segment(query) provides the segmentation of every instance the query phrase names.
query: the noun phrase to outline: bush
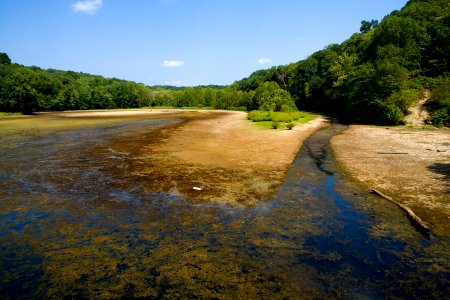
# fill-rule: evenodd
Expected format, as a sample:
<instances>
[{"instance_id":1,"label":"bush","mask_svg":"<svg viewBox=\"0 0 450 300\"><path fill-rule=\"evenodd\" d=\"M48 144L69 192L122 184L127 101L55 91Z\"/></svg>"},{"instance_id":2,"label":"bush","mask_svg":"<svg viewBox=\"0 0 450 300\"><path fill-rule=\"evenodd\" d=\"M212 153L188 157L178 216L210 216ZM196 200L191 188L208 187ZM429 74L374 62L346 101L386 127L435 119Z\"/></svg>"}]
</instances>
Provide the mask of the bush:
<instances>
[{"instance_id":1,"label":"bush","mask_svg":"<svg viewBox=\"0 0 450 300\"><path fill-rule=\"evenodd\" d=\"M291 113L283 112L276 112L278 113L274 113L274 115L272 119L279 122L292 122L293 120L293 115Z\"/></svg>"},{"instance_id":2,"label":"bush","mask_svg":"<svg viewBox=\"0 0 450 300\"><path fill-rule=\"evenodd\" d=\"M389 105L385 105L382 110L381 113L382 122L387 125L399 125L403 120L404 115L400 108L399 109L396 105L390 104Z\"/></svg>"},{"instance_id":3,"label":"bush","mask_svg":"<svg viewBox=\"0 0 450 300\"><path fill-rule=\"evenodd\" d=\"M392 94L388 99L387 102L396 105L405 114L408 110L410 106L420 98L421 94L420 90L414 89L407 89L405 90L401 90Z\"/></svg>"},{"instance_id":4,"label":"bush","mask_svg":"<svg viewBox=\"0 0 450 300\"><path fill-rule=\"evenodd\" d=\"M288 122L286 125L286 127L289 129L287 130L291 130L295 127L295 123L291 122Z\"/></svg>"},{"instance_id":5,"label":"bush","mask_svg":"<svg viewBox=\"0 0 450 300\"><path fill-rule=\"evenodd\" d=\"M292 113L293 117L293 120L297 121L298 120L305 117L306 115L305 113L301 112L300 112L296 111L298 112L294 112Z\"/></svg>"},{"instance_id":6,"label":"bush","mask_svg":"<svg viewBox=\"0 0 450 300\"><path fill-rule=\"evenodd\" d=\"M380 125L398 125L402 122L404 115L400 108L394 104L390 103L385 103L380 100L376 100L369 104L369 108L367 116L368 120Z\"/></svg>"},{"instance_id":7,"label":"bush","mask_svg":"<svg viewBox=\"0 0 450 300\"><path fill-rule=\"evenodd\" d=\"M450 126L450 116L446 108L445 108L435 111L429 116L428 121L436 127Z\"/></svg>"},{"instance_id":8,"label":"bush","mask_svg":"<svg viewBox=\"0 0 450 300\"><path fill-rule=\"evenodd\" d=\"M426 104L427 108L431 111L428 121L432 123L435 127L450 126L450 115L449 117L450 109L450 89L448 88L450 85L450 78L441 78L433 89L430 100Z\"/></svg>"},{"instance_id":9,"label":"bush","mask_svg":"<svg viewBox=\"0 0 450 300\"><path fill-rule=\"evenodd\" d=\"M279 122L277 121L272 121L272 128L274 129L278 129L279 127Z\"/></svg>"},{"instance_id":10,"label":"bush","mask_svg":"<svg viewBox=\"0 0 450 300\"><path fill-rule=\"evenodd\" d=\"M248 120L252 120L254 122L271 121L272 119L271 113L270 112L254 110L254 111L249 112L247 118Z\"/></svg>"}]
</instances>

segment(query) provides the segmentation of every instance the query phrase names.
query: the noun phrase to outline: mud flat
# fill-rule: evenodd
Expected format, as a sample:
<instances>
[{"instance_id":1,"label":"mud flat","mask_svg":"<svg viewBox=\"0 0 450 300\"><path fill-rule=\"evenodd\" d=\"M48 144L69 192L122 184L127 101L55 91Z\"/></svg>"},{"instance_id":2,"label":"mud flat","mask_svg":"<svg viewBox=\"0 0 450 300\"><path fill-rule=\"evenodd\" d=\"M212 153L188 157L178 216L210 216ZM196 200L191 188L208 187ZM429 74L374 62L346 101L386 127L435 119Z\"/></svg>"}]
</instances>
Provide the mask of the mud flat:
<instances>
[{"instance_id":1,"label":"mud flat","mask_svg":"<svg viewBox=\"0 0 450 300\"><path fill-rule=\"evenodd\" d=\"M321 117L306 124L298 125L292 130L263 130L246 120L246 114L242 112L208 111L185 112L178 117L182 122L165 126L149 133L146 137L135 140L128 138L124 140L117 139L114 145L117 151L131 153L130 169L133 174L143 179L150 190L171 192L175 194L180 193L194 200L216 201L237 204L252 205L261 200L270 197L281 183L304 140L316 130L329 122Z\"/></svg>"},{"instance_id":2,"label":"mud flat","mask_svg":"<svg viewBox=\"0 0 450 300\"><path fill-rule=\"evenodd\" d=\"M0 118L2 129L0 139L7 136L12 148L16 140L52 134L69 130L82 130L86 133L93 128L110 128L109 133L102 133L108 142L97 147L98 142L88 143L88 155L93 156L108 149L122 158L121 165L126 164L126 169L118 168L118 164L108 163L101 167L110 175L118 179L125 178L129 181L137 180L143 183L146 189L153 192L168 192L175 195L180 194L194 200L221 202L232 204L252 205L273 195L284 178L289 168L305 139L329 121L320 117L305 124L299 124L291 130L265 130L248 121L244 112L195 110L157 109L137 109L135 110L108 110L41 113L21 118ZM112 129L121 124L131 124L125 129ZM152 120L162 120L161 125L153 126Z\"/></svg>"},{"instance_id":3,"label":"mud flat","mask_svg":"<svg viewBox=\"0 0 450 300\"><path fill-rule=\"evenodd\" d=\"M450 132L449 128L435 129L414 128L406 127L378 127L359 125L352 125L341 134L334 137L331 143L337 161L350 176L366 188L378 190L392 198L397 202L413 210L422 220L430 225L433 232L438 235L447 235L450 231Z\"/></svg>"}]
</instances>

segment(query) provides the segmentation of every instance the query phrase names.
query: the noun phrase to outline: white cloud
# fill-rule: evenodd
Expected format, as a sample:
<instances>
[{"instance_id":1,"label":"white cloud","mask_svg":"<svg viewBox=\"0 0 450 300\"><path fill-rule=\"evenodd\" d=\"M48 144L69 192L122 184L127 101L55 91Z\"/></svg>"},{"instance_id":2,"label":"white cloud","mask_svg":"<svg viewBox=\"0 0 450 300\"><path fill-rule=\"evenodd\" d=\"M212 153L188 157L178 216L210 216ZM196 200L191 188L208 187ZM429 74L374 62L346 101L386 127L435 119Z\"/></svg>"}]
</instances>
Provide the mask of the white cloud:
<instances>
[{"instance_id":1,"label":"white cloud","mask_svg":"<svg viewBox=\"0 0 450 300\"><path fill-rule=\"evenodd\" d=\"M184 65L184 61L174 60L165 60L162 64L161 66L164 67L171 68L175 68L180 67Z\"/></svg>"},{"instance_id":2,"label":"white cloud","mask_svg":"<svg viewBox=\"0 0 450 300\"><path fill-rule=\"evenodd\" d=\"M258 59L258 63L262 65L270 64L272 61L271 59L267 58L260 58L262 59Z\"/></svg>"},{"instance_id":3,"label":"white cloud","mask_svg":"<svg viewBox=\"0 0 450 300\"><path fill-rule=\"evenodd\" d=\"M93 14L102 6L102 0L86 0L84 1L79 1L75 3L72 7L73 11L77 13L80 12L82 13Z\"/></svg>"}]
</instances>

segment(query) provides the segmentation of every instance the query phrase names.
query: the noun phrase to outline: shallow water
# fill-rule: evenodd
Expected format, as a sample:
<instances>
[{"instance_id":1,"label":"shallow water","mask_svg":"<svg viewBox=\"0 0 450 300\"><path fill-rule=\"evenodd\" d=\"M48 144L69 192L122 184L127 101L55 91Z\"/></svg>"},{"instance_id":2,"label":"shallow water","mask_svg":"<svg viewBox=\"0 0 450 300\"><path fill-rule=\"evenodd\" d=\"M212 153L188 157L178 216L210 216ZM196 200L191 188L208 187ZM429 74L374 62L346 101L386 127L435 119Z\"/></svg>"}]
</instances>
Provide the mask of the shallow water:
<instances>
[{"instance_id":1,"label":"shallow water","mask_svg":"<svg viewBox=\"0 0 450 300\"><path fill-rule=\"evenodd\" d=\"M358 188L344 178L333 162L328 144L329 138L341 130L343 126L336 125L320 131L307 140L275 196L254 207L236 207L215 203L200 203L187 200L175 190L168 193L148 190L144 178L128 176L127 169L133 157L114 146L118 138L136 138L176 119L132 118L107 120L100 122L81 119L69 126L66 120L53 119L50 127L45 116L32 120L0 123L0 294L2 298L122 298L127 297L172 298L417 298L445 299L449 294L449 237L426 238L416 231L402 212L393 205Z\"/></svg>"}]
</instances>

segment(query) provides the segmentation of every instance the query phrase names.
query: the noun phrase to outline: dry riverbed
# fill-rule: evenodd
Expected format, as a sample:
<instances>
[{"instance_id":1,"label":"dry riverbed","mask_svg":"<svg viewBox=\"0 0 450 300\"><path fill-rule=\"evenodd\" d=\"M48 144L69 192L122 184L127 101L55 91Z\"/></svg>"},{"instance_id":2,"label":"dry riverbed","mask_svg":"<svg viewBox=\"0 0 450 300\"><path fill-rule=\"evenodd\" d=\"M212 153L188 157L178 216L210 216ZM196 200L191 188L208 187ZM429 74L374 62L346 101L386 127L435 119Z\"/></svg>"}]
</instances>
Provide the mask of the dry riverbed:
<instances>
[{"instance_id":1,"label":"dry riverbed","mask_svg":"<svg viewBox=\"0 0 450 300\"><path fill-rule=\"evenodd\" d=\"M397 202L409 207L424 221L428 223L436 234L448 235L450 231L450 132L449 128L434 129L403 127L379 127L360 125L352 125L341 134L334 137L331 142L337 161L349 175L367 189L376 189L391 197Z\"/></svg>"}]
</instances>

